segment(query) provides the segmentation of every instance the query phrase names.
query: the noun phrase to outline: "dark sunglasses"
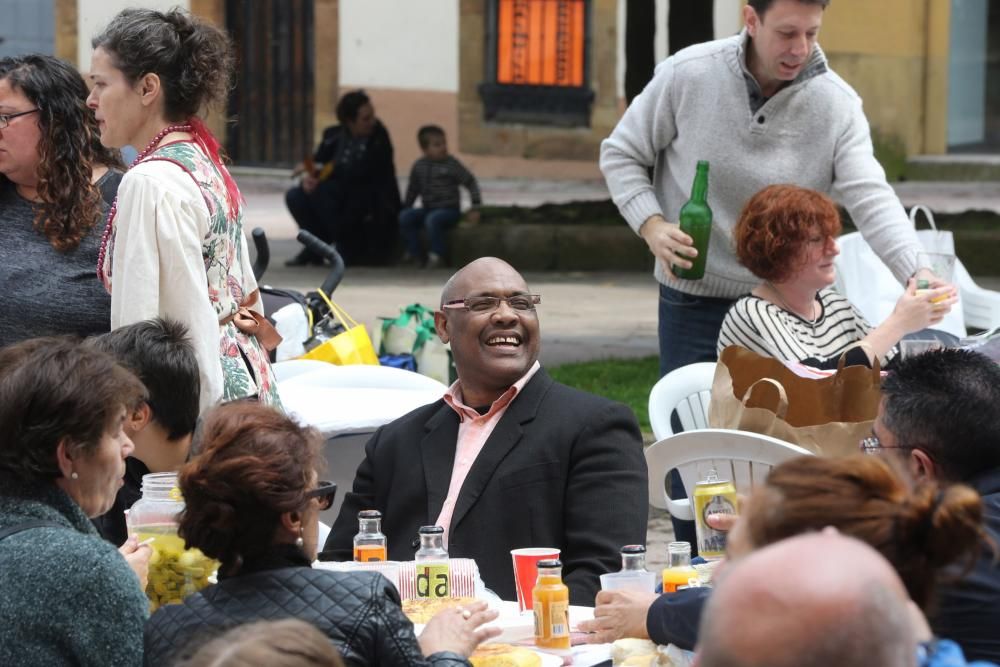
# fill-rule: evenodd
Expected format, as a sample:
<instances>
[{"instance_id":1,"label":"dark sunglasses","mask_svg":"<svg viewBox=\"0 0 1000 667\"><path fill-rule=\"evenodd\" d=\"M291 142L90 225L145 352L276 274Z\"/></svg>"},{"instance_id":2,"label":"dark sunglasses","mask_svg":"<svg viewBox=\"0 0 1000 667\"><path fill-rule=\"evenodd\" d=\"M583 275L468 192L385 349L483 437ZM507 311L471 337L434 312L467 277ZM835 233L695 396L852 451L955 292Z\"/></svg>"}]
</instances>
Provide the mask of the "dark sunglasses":
<instances>
[{"instance_id":1,"label":"dark sunglasses","mask_svg":"<svg viewBox=\"0 0 1000 667\"><path fill-rule=\"evenodd\" d=\"M333 504L337 489L337 483L330 481L322 480L317 483L316 488L310 490L305 493L306 498L318 498L320 510L328 510Z\"/></svg>"}]
</instances>

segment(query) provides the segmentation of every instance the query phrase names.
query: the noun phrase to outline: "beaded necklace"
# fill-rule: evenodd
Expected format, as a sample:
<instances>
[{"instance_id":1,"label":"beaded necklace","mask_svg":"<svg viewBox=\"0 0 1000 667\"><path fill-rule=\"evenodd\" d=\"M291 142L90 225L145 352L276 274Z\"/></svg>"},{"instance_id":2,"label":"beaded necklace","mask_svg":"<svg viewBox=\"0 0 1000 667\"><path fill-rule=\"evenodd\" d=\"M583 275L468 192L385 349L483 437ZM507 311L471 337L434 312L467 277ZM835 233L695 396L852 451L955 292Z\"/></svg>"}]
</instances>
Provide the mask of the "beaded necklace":
<instances>
[{"instance_id":1,"label":"beaded necklace","mask_svg":"<svg viewBox=\"0 0 1000 667\"><path fill-rule=\"evenodd\" d=\"M96 272L99 279L107 285L104 276L104 264L117 210L118 197L117 193L110 208L100 245ZM191 124L185 123L184 124L170 125L164 128L154 136L148 145L136 157L129 166L129 170L150 155L157 147L164 137L174 132L189 132L193 129Z\"/></svg>"}]
</instances>

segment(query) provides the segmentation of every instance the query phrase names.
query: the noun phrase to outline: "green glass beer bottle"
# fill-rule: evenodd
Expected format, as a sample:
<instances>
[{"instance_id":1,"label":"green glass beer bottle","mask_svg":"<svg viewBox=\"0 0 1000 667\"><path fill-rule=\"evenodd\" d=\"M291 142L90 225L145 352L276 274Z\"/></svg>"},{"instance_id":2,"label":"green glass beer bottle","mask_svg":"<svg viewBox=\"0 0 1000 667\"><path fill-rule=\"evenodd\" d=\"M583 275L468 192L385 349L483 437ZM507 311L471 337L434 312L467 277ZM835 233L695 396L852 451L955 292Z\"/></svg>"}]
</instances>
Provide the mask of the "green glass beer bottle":
<instances>
[{"instance_id":1,"label":"green glass beer bottle","mask_svg":"<svg viewBox=\"0 0 1000 667\"><path fill-rule=\"evenodd\" d=\"M679 216L679 229L692 238L693 246L698 252L697 257L691 259L692 267L687 269L673 265L672 270L676 277L687 280L698 280L703 278L707 258L712 222L712 212L707 203L707 196L709 163L705 161L698 161L690 198L681 208Z\"/></svg>"}]
</instances>

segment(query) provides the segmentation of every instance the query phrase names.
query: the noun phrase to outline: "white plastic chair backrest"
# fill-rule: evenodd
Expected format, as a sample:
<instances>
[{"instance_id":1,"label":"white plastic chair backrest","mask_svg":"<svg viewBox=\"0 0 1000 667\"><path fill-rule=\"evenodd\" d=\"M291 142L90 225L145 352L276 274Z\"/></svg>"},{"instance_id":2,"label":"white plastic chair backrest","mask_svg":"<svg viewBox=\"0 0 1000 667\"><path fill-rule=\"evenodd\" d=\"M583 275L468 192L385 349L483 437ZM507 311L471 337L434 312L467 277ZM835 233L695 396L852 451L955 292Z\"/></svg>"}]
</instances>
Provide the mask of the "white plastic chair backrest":
<instances>
[{"instance_id":1,"label":"white plastic chair backrest","mask_svg":"<svg viewBox=\"0 0 1000 667\"><path fill-rule=\"evenodd\" d=\"M318 371L322 372L333 365L326 362L313 359L292 359L273 363L272 368L274 372L276 381L281 382L300 375Z\"/></svg>"},{"instance_id":2,"label":"white plastic chair backrest","mask_svg":"<svg viewBox=\"0 0 1000 667\"><path fill-rule=\"evenodd\" d=\"M956 259L954 270L954 284L959 288L966 326L979 329L990 330L1000 325L1000 292L986 289L976 284L969 273L960 260Z\"/></svg>"},{"instance_id":3,"label":"white plastic chair backrest","mask_svg":"<svg viewBox=\"0 0 1000 667\"><path fill-rule=\"evenodd\" d=\"M743 431L723 429L705 429L674 434L646 447L645 454L648 470L650 506L666 509L676 518L689 520L694 518L689 499L673 500L668 495L667 473L674 468L679 470L686 492L691 496L697 483L714 467L720 478L733 481L738 492L747 494L753 486L763 482L774 465L798 456L811 455L808 450L769 436Z\"/></svg>"},{"instance_id":4,"label":"white plastic chair backrest","mask_svg":"<svg viewBox=\"0 0 1000 667\"><path fill-rule=\"evenodd\" d=\"M325 368L320 368L315 371L296 376L290 380L297 385L307 386L396 389L411 389L425 391L440 391L441 396L447 390L447 386L432 378L410 371L387 366L361 365L340 366L323 362L319 362Z\"/></svg>"},{"instance_id":5,"label":"white plastic chair backrest","mask_svg":"<svg viewBox=\"0 0 1000 667\"><path fill-rule=\"evenodd\" d=\"M648 409L650 421L655 437L659 440L672 434L671 413L676 410L684 431L708 428L707 416L716 363L712 362L700 362L678 368L664 376L655 384L650 393Z\"/></svg>"}]
</instances>

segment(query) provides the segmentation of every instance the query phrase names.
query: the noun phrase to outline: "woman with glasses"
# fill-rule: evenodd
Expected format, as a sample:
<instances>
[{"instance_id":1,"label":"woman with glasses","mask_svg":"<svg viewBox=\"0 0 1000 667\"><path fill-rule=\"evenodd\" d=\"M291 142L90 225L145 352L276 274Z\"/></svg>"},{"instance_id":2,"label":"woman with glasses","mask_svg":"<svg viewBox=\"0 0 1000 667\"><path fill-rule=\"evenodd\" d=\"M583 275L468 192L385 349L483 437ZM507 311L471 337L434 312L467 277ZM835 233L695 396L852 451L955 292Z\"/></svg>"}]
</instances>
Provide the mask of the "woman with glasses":
<instances>
[{"instance_id":1,"label":"woman with glasses","mask_svg":"<svg viewBox=\"0 0 1000 667\"><path fill-rule=\"evenodd\" d=\"M86 106L88 90L76 68L51 56L32 54L0 59L0 292L3 296L3 311L0 315L0 346L37 336L64 334L86 335L107 332L110 320L110 298L95 279L93 269L99 250L101 224L121 178L118 155L100 145L96 119Z\"/></svg>"},{"instance_id":2,"label":"woman with glasses","mask_svg":"<svg viewBox=\"0 0 1000 667\"><path fill-rule=\"evenodd\" d=\"M896 355L894 346L904 336L939 322L958 299L954 289L941 282L939 287L918 293L916 281L912 278L890 317L874 328L850 302L832 288L835 280L835 257L840 253L835 239L841 232L840 214L832 200L820 192L791 185L772 185L758 192L746 204L735 227L733 236L737 258L763 282L732 305L723 322L717 344L718 352L731 345L738 345L763 355L824 369L834 369L845 350L848 364L870 364L868 352L851 346L862 340L884 364Z\"/></svg>"},{"instance_id":3,"label":"woman with glasses","mask_svg":"<svg viewBox=\"0 0 1000 667\"><path fill-rule=\"evenodd\" d=\"M336 572L310 568L317 551L318 513L332 504L336 485L319 480L321 437L313 429L305 429L274 409L241 401L216 408L207 415L201 435L200 454L181 469L178 483L187 505L180 519L179 532L189 545L220 561L217 584L187 598L183 604L159 608L147 624L145 636L145 662L150 665L170 664L232 626L254 621L296 617L314 624L339 648L347 665L385 665L462 664L479 642L499 632L478 627L497 616L482 603L468 607L465 614L446 609L429 623L418 641L400 607L398 593L389 581L374 572Z\"/></svg>"},{"instance_id":4,"label":"woman with glasses","mask_svg":"<svg viewBox=\"0 0 1000 667\"><path fill-rule=\"evenodd\" d=\"M217 402L252 398L271 405L280 404L266 350L281 340L263 317L242 226L242 195L222 161L219 144L198 114L211 105L226 104L234 61L229 38L217 28L178 8L165 13L147 9L125 9L94 40L90 76L93 86L88 102L98 119L102 144L112 147L133 146L141 151L123 179L103 232L96 272L111 296L111 329L157 317L175 319L187 326L200 367L202 412Z\"/></svg>"}]
</instances>

